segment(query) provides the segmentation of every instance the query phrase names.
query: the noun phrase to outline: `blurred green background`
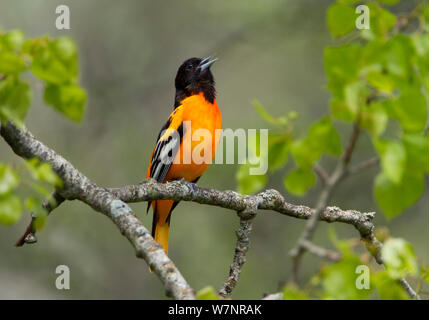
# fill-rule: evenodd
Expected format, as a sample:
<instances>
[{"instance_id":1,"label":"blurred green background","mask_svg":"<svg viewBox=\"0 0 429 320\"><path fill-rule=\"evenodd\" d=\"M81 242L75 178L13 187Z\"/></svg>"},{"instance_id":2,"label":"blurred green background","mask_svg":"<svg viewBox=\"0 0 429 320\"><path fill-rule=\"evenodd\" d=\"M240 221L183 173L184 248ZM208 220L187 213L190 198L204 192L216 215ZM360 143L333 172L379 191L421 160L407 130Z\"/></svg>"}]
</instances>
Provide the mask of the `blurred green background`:
<instances>
[{"instance_id":1,"label":"blurred green background","mask_svg":"<svg viewBox=\"0 0 429 320\"><path fill-rule=\"evenodd\" d=\"M86 114L81 125L76 125L44 105L39 87L26 124L37 137L64 156L91 179L101 186L117 186L140 182L145 176L149 159L158 131L171 111L174 95L174 77L179 65L188 57L201 57L215 53L219 60L212 69L217 83L218 103L222 111L224 128L266 128L265 124L252 107L250 101L256 98L274 115L282 115L293 110L298 112L297 132L302 132L315 120L328 111L329 94L324 88L326 81L323 64L323 48L332 43L325 22L326 9L333 2L324 0L192 1L112 1L0 0L0 28L6 30L19 28L30 37L45 35L74 37L79 48L82 85L87 90L89 99ZM131 246L108 219L78 202L66 202L50 216L45 227L38 235L39 243L18 248L12 246L28 224L29 215L11 228L0 225L0 299L47 299L156 299L165 297L162 284L154 274L150 274L145 263L137 259ZM170 241L170 256L195 290L210 285L219 288L227 277L235 246L235 231L239 223L235 213L224 209L182 202L173 214ZM251 299L278 290L279 283L289 278L291 262L288 253L303 230L305 222L268 212L261 212L255 220L248 259L232 298ZM404 238L412 243L418 256L428 263L429 220L428 213L429 198L427 190L418 203L392 221L386 221L372 198L372 183L377 167L344 182L336 191L330 204L362 211L378 211L375 222L377 226L387 225L392 235ZM236 165L212 165L200 181L200 186L236 190ZM303 198L292 197L284 190L282 180L286 168L270 178L268 186L282 191L289 202L313 205L320 189L319 184ZM340 237L358 237L357 232L351 226L320 223L314 241L331 248L327 234L328 227L334 227ZM55 27L55 7L61 4L70 5L71 30L58 31ZM55 268L62 263L71 268L71 290L56 290L55 285ZM307 254L302 265L301 278L304 284L326 262ZM374 152L369 138L364 134L359 140L353 163L369 158ZM0 161L23 163L10 150L6 144L0 141ZM146 215L146 203L131 205L146 227L151 227L151 215ZM349 137L350 125L337 125L343 142ZM415 1L405 1L394 10L406 9L414 6ZM322 162L329 169L335 163L326 155Z\"/></svg>"}]
</instances>

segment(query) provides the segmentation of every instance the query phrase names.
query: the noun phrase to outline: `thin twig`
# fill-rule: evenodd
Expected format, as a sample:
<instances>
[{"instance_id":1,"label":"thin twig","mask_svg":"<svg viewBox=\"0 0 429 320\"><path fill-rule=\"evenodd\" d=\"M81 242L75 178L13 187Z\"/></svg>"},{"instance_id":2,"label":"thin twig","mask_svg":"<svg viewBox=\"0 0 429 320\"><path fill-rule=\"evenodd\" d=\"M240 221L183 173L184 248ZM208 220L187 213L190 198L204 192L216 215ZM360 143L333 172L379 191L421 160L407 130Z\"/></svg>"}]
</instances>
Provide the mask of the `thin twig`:
<instances>
[{"instance_id":1,"label":"thin twig","mask_svg":"<svg viewBox=\"0 0 429 320\"><path fill-rule=\"evenodd\" d=\"M408 283L405 279L400 279L399 281L401 285L411 298L418 300L421 300L421 298L413 289Z\"/></svg>"},{"instance_id":2,"label":"thin twig","mask_svg":"<svg viewBox=\"0 0 429 320\"><path fill-rule=\"evenodd\" d=\"M37 238L35 234L36 231L34 227L34 224L36 217L32 212L31 216L31 220L23 235L19 239L15 244L16 247L20 247L26 244L32 244L37 242ZM54 191L51 196L51 198L44 201L43 203L43 207L46 211L48 215L55 209L62 204L66 200L56 191Z\"/></svg>"},{"instance_id":3,"label":"thin twig","mask_svg":"<svg viewBox=\"0 0 429 320\"><path fill-rule=\"evenodd\" d=\"M310 241L306 240L302 241L302 246L309 252L313 254L326 259L332 261L336 262L341 260L342 259L342 255L338 252L326 249L322 247L316 245Z\"/></svg>"},{"instance_id":4,"label":"thin twig","mask_svg":"<svg viewBox=\"0 0 429 320\"><path fill-rule=\"evenodd\" d=\"M360 163L356 165L349 168L348 170L348 174L355 174L370 168L371 167L377 165L379 162L379 158L378 156L374 156L374 157Z\"/></svg>"},{"instance_id":5,"label":"thin twig","mask_svg":"<svg viewBox=\"0 0 429 320\"><path fill-rule=\"evenodd\" d=\"M327 206L333 190L336 185L340 182L345 175L347 171L346 169L351 159L360 131L359 120L354 123L353 131L346 148L334 171L328 179L321 192L317 202L315 213L309 220L306 225L303 233L297 242L296 246L290 251L290 255L292 258L292 264L291 281L294 283L298 283L298 275L301 260L307 248L302 244L311 240L319 219L319 215L324 211Z\"/></svg>"},{"instance_id":6,"label":"thin twig","mask_svg":"<svg viewBox=\"0 0 429 320\"><path fill-rule=\"evenodd\" d=\"M316 163L315 163L313 167L313 169L323 183L323 184L327 184L329 180L329 177L327 173L323 167L320 164Z\"/></svg>"},{"instance_id":7,"label":"thin twig","mask_svg":"<svg viewBox=\"0 0 429 320\"><path fill-rule=\"evenodd\" d=\"M354 123L353 130L353 131L348 144L344 153L342 157L342 161L346 167L349 163L351 159L351 157L355 148L356 143L360 134L360 127L359 120L358 120Z\"/></svg>"}]
</instances>

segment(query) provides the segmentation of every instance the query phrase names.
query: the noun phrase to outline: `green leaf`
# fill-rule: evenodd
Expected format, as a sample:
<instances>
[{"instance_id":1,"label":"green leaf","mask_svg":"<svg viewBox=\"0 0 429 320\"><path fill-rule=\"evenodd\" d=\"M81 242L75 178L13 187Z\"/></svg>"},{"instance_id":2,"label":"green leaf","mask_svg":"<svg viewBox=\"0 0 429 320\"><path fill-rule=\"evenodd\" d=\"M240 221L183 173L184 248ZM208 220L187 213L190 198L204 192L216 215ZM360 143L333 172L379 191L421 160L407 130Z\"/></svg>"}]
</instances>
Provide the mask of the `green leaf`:
<instances>
[{"instance_id":1,"label":"green leaf","mask_svg":"<svg viewBox=\"0 0 429 320\"><path fill-rule=\"evenodd\" d=\"M275 135L271 134L269 137L268 158L268 167L270 171L274 171L280 168L286 164L288 159L288 156L291 146L290 140L288 136L284 135Z\"/></svg>"},{"instance_id":2,"label":"green leaf","mask_svg":"<svg viewBox=\"0 0 429 320\"><path fill-rule=\"evenodd\" d=\"M356 268L363 264L358 257L354 255L344 257L341 261L325 267L322 271L322 284L327 298L331 299L350 300L365 299L371 294L371 289L357 289L356 284L356 280L359 275L356 272Z\"/></svg>"},{"instance_id":3,"label":"green leaf","mask_svg":"<svg viewBox=\"0 0 429 320\"><path fill-rule=\"evenodd\" d=\"M394 117L398 119L404 131L409 132L420 132L426 127L427 111L426 100L420 90L420 87L411 87L404 89L399 98L391 101L391 106L393 113Z\"/></svg>"},{"instance_id":4,"label":"green leaf","mask_svg":"<svg viewBox=\"0 0 429 320\"><path fill-rule=\"evenodd\" d=\"M425 186L424 174L409 170L405 170L403 177L400 183L396 184L393 182L383 173L378 174L375 180L374 189L375 198L378 204L385 214L388 219L392 219L398 215L404 210L416 202L423 194Z\"/></svg>"},{"instance_id":5,"label":"green leaf","mask_svg":"<svg viewBox=\"0 0 429 320\"><path fill-rule=\"evenodd\" d=\"M32 93L30 88L28 84L14 77L9 77L5 80L0 82L0 117L3 121L12 120L16 121L19 125L24 120L30 106L32 98Z\"/></svg>"},{"instance_id":6,"label":"green leaf","mask_svg":"<svg viewBox=\"0 0 429 320\"><path fill-rule=\"evenodd\" d=\"M298 168L289 172L284 181L285 188L291 193L295 195L304 195L310 187L314 186L316 181L316 177L313 171L309 169Z\"/></svg>"},{"instance_id":7,"label":"green leaf","mask_svg":"<svg viewBox=\"0 0 429 320\"><path fill-rule=\"evenodd\" d=\"M331 119L327 116L312 125L309 130L306 141L311 147L317 150L321 153L325 153L337 156L341 154L341 142L340 137L338 133L332 123Z\"/></svg>"},{"instance_id":8,"label":"green leaf","mask_svg":"<svg viewBox=\"0 0 429 320\"><path fill-rule=\"evenodd\" d=\"M59 86L55 85L48 85L45 90L44 97L45 102L49 105L53 106L57 110L62 113L67 117L74 121L79 122L82 120L85 108L86 100L86 92L78 86L74 85L63 85Z\"/></svg>"},{"instance_id":9,"label":"green leaf","mask_svg":"<svg viewBox=\"0 0 429 320\"><path fill-rule=\"evenodd\" d=\"M386 129L388 121L388 115L383 105L380 103L373 102L373 103L364 106L361 113L361 126L367 130L371 134L373 138L378 138L382 134L383 134Z\"/></svg>"},{"instance_id":10,"label":"green leaf","mask_svg":"<svg viewBox=\"0 0 429 320\"><path fill-rule=\"evenodd\" d=\"M428 34L415 33L411 35L411 39L415 50L418 56L423 57L425 58L429 51L429 34Z\"/></svg>"},{"instance_id":11,"label":"green leaf","mask_svg":"<svg viewBox=\"0 0 429 320\"><path fill-rule=\"evenodd\" d=\"M21 202L18 196L10 193L5 195L0 196L0 224L9 225L15 223L20 219L22 212L22 207Z\"/></svg>"},{"instance_id":12,"label":"green leaf","mask_svg":"<svg viewBox=\"0 0 429 320\"><path fill-rule=\"evenodd\" d=\"M47 188L42 185L38 183L32 182L30 182L30 185L32 189L43 197L45 198L49 198L51 194L51 191L47 189Z\"/></svg>"},{"instance_id":13,"label":"green leaf","mask_svg":"<svg viewBox=\"0 0 429 320\"><path fill-rule=\"evenodd\" d=\"M407 300L408 297L405 291L399 284L397 280L393 279L389 276L387 272L383 271L384 272L379 272L373 275L373 282L377 289L379 296L381 300Z\"/></svg>"},{"instance_id":14,"label":"green leaf","mask_svg":"<svg viewBox=\"0 0 429 320\"><path fill-rule=\"evenodd\" d=\"M62 186L62 182L61 180L52 169L51 165L48 163L40 163L38 159L33 158L27 161L28 166L27 166L33 178L38 181L42 181L56 187L60 187Z\"/></svg>"},{"instance_id":15,"label":"green leaf","mask_svg":"<svg viewBox=\"0 0 429 320\"><path fill-rule=\"evenodd\" d=\"M356 114L351 111L350 110L347 104L343 98L333 97L330 101L330 108L332 115L336 118L340 120L351 122L355 120L356 118Z\"/></svg>"},{"instance_id":16,"label":"green leaf","mask_svg":"<svg viewBox=\"0 0 429 320\"><path fill-rule=\"evenodd\" d=\"M197 292L196 294L196 298L199 300L219 300L219 297L216 292L212 286L207 286Z\"/></svg>"},{"instance_id":17,"label":"green leaf","mask_svg":"<svg viewBox=\"0 0 429 320\"><path fill-rule=\"evenodd\" d=\"M311 168L313 163L318 160L323 153L329 154L337 156L341 153L341 143L339 135L332 123L331 119L329 117L325 117L311 125L306 137L303 139L294 141L292 145L292 153L298 166L304 168Z\"/></svg>"},{"instance_id":18,"label":"green leaf","mask_svg":"<svg viewBox=\"0 0 429 320\"><path fill-rule=\"evenodd\" d=\"M8 51L15 51L19 50L24 41L25 37L22 31L18 30L12 30L3 35L2 39L2 43Z\"/></svg>"},{"instance_id":19,"label":"green leaf","mask_svg":"<svg viewBox=\"0 0 429 320\"><path fill-rule=\"evenodd\" d=\"M424 281L429 282L429 268L426 268L424 271L424 273L422 275Z\"/></svg>"},{"instance_id":20,"label":"green leaf","mask_svg":"<svg viewBox=\"0 0 429 320\"><path fill-rule=\"evenodd\" d=\"M383 170L384 175L390 179L394 183L398 184L401 182L403 174L405 170L406 164L406 153L405 149L403 145L396 141L390 140L379 140L375 142L376 149L381 159L381 166Z\"/></svg>"},{"instance_id":21,"label":"green leaf","mask_svg":"<svg viewBox=\"0 0 429 320\"><path fill-rule=\"evenodd\" d=\"M250 169L252 165L248 163L240 165L239 169L236 175L236 179L238 182L238 192L244 194L252 194L262 189L266 185L267 181L267 175L250 175Z\"/></svg>"},{"instance_id":22,"label":"green leaf","mask_svg":"<svg viewBox=\"0 0 429 320\"><path fill-rule=\"evenodd\" d=\"M372 71L367 74L366 78L369 84L376 89L381 92L387 94L391 94L393 91L395 87L394 80L393 82L392 78L387 75L380 72Z\"/></svg>"},{"instance_id":23,"label":"green leaf","mask_svg":"<svg viewBox=\"0 0 429 320\"><path fill-rule=\"evenodd\" d=\"M424 136L420 134L405 134L402 139L407 153L407 161L409 167L415 170L429 172L429 136Z\"/></svg>"},{"instance_id":24,"label":"green leaf","mask_svg":"<svg viewBox=\"0 0 429 320\"><path fill-rule=\"evenodd\" d=\"M5 51L1 52L0 53L0 74L14 74L19 73L24 71L27 67L23 59L20 57L11 52Z\"/></svg>"},{"instance_id":25,"label":"green leaf","mask_svg":"<svg viewBox=\"0 0 429 320\"><path fill-rule=\"evenodd\" d=\"M17 173L9 166L5 164L1 163L0 164L0 196L8 193L12 191L18 186L19 182L19 178Z\"/></svg>"},{"instance_id":26,"label":"green leaf","mask_svg":"<svg viewBox=\"0 0 429 320\"><path fill-rule=\"evenodd\" d=\"M421 11L422 15L425 20L429 20L429 5L426 3L422 3L421 6Z\"/></svg>"},{"instance_id":27,"label":"green leaf","mask_svg":"<svg viewBox=\"0 0 429 320\"><path fill-rule=\"evenodd\" d=\"M396 16L376 3L368 3L367 6L369 7L370 15L370 31L375 35L381 37L386 37L387 33L395 26L396 22ZM384 1L390 1L386 0Z\"/></svg>"},{"instance_id":28,"label":"green leaf","mask_svg":"<svg viewBox=\"0 0 429 320\"><path fill-rule=\"evenodd\" d=\"M345 100L347 108L353 116L354 119L364 104L367 96L367 92L366 87L361 81L357 81L349 84L345 86L344 91Z\"/></svg>"},{"instance_id":29,"label":"green leaf","mask_svg":"<svg viewBox=\"0 0 429 320\"><path fill-rule=\"evenodd\" d=\"M309 299L307 294L304 292L300 290L294 285L288 284L283 290L283 300L307 300Z\"/></svg>"},{"instance_id":30,"label":"green leaf","mask_svg":"<svg viewBox=\"0 0 429 320\"><path fill-rule=\"evenodd\" d=\"M393 75L403 79L407 79L409 77L410 73L414 73L412 63L413 60L412 57L414 53L414 48L411 39L405 35L399 34L390 39L387 43L383 48L383 54L382 61L388 72Z\"/></svg>"},{"instance_id":31,"label":"green leaf","mask_svg":"<svg viewBox=\"0 0 429 320\"><path fill-rule=\"evenodd\" d=\"M381 250L381 255L386 267L387 272L391 278L396 279L400 279L408 275L408 274L415 275L417 274L418 267L414 251L411 244L402 239L398 238L389 238L384 244Z\"/></svg>"},{"instance_id":32,"label":"green leaf","mask_svg":"<svg viewBox=\"0 0 429 320\"><path fill-rule=\"evenodd\" d=\"M72 39L65 37L60 37L52 42L51 47L52 51L55 53L56 57L62 61L66 64L74 64L76 61L77 52L77 48L75 43ZM75 66L69 65L70 72L73 74L77 74L77 69L75 69Z\"/></svg>"},{"instance_id":33,"label":"green leaf","mask_svg":"<svg viewBox=\"0 0 429 320\"><path fill-rule=\"evenodd\" d=\"M39 41L34 41L28 44L26 49L33 54L33 62L31 66L32 72L38 77L48 83L57 85L70 84L75 82L77 77L77 56L75 44L71 39L66 38L62 38L52 41L46 38Z\"/></svg>"},{"instance_id":34,"label":"green leaf","mask_svg":"<svg viewBox=\"0 0 429 320\"><path fill-rule=\"evenodd\" d=\"M362 55L362 46L355 44L350 44L337 47L327 47L324 52L324 60L325 70L329 80L329 89L333 92L339 88L343 88L344 84L356 80L360 69L360 59Z\"/></svg>"},{"instance_id":35,"label":"green leaf","mask_svg":"<svg viewBox=\"0 0 429 320\"><path fill-rule=\"evenodd\" d=\"M350 32L355 29L355 22L356 18L355 9L345 4L335 3L328 8L327 15L327 23L331 34L333 38L338 38L336 37L342 36Z\"/></svg>"},{"instance_id":36,"label":"green leaf","mask_svg":"<svg viewBox=\"0 0 429 320\"><path fill-rule=\"evenodd\" d=\"M59 185L61 180L59 178L52 169L50 164L48 163L43 163L37 168L38 176L39 180L46 182L52 185L58 186Z\"/></svg>"},{"instance_id":37,"label":"green leaf","mask_svg":"<svg viewBox=\"0 0 429 320\"><path fill-rule=\"evenodd\" d=\"M310 148L307 144L306 139L299 139L301 140L296 140L293 142L291 151L296 163L301 167L304 168L311 168L314 162L315 162L319 159L320 155L320 154L319 150L314 150Z\"/></svg>"},{"instance_id":38,"label":"green leaf","mask_svg":"<svg viewBox=\"0 0 429 320\"><path fill-rule=\"evenodd\" d=\"M254 107L261 117L267 122L274 125L278 125L282 126L287 124L287 118L281 117L277 118L268 113L268 112L259 101L253 99L252 103Z\"/></svg>"},{"instance_id":39,"label":"green leaf","mask_svg":"<svg viewBox=\"0 0 429 320\"><path fill-rule=\"evenodd\" d=\"M369 90L366 84L361 80L352 81L348 82L332 84L336 87L330 91L335 95L331 100L331 110L334 116L339 119L346 121L352 121L356 119L361 110L366 104L367 99L369 95Z\"/></svg>"}]
</instances>

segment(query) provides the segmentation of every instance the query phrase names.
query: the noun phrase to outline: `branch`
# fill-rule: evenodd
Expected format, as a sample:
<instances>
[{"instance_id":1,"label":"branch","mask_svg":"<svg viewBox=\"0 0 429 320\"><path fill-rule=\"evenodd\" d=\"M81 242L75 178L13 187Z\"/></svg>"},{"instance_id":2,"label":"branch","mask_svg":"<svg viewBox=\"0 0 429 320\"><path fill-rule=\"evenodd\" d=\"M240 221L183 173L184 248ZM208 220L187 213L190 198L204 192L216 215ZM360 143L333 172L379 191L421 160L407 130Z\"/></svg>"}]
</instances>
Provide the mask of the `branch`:
<instances>
[{"instance_id":1,"label":"branch","mask_svg":"<svg viewBox=\"0 0 429 320\"><path fill-rule=\"evenodd\" d=\"M220 297L226 298L230 297L237 283L243 266L246 261L246 255L250 245L250 233L252 229L252 218L245 220L247 219L240 218L240 228L236 231L237 241L233 261L230 267L230 271L229 276L225 282L219 293Z\"/></svg>"},{"instance_id":2,"label":"branch","mask_svg":"<svg viewBox=\"0 0 429 320\"><path fill-rule=\"evenodd\" d=\"M329 177L327 173L324 168L317 163L315 163L313 167L313 169L315 172L319 177L323 183L323 184L327 184L329 181Z\"/></svg>"},{"instance_id":3,"label":"branch","mask_svg":"<svg viewBox=\"0 0 429 320\"><path fill-rule=\"evenodd\" d=\"M359 120L354 123L353 130L352 134L349 140L348 144L344 153L342 157L342 160L345 166L346 166L350 163L351 157L355 148L356 143L360 134L360 127Z\"/></svg>"},{"instance_id":4,"label":"branch","mask_svg":"<svg viewBox=\"0 0 429 320\"><path fill-rule=\"evenodd\" d=\"M380 161L378 156L374 156L374 157L360 163L356 165L349 168L348 170L348 174L354 174L359 173L369 168L378 164L379 162Z\"/></svg>"},{"instance_id":5,"label":"branch","mask_svg":"<svg viewBox=\"0 0 429 320\"><path fill-rule=\"evenodd\" d=\"M405 279L400 279L399 282L400 284L403 288L408 294L410 297L417 300L421 300L421 298L412 288Z\"/></svg>"},{"instance_id":6,"label":"branch","mask_svg":"<svg viewBox=\"0 0 429 320\"><path fill-rule=\"evenodd\" d=\"M87 204L95 210L107 216L113 221L120 231L131 243L135 249L137 257L143 258L163 282L167 295L177 299L194 299L193 291L174 264L168 257L160 245L151 237L150 233L135 216L129 206L104 189L97 186L62 157L33 137L27 129L20 130L10 122L1 126L0 134L17 155L27 159L36 158L51 164L52 168L63 181L63 189L57 191L61 196L68 200L77 199Z\"/></svg>"},{"instance_id":7,"label":"branch","mask_svg":"<svg viewBox=\"0 0 429 320\"><path fill-rule=\"evenodd\" d=\"M168 199L178 201L188 201L230 209L234 211L241 212L243 217L249 218L253 215L244 209L255 207L260 210L271 210L281 214L300 219L308 219L314 214L315 210L309 207L301 205L297 205L286 202L281 194L276 190L272 189L266 190L255 195L242 195L234 191L227 190L225 191L205 188L194 185L192 191L187 184L182 180L170 182L164 184L158 183L152 179L146 179L139 184L133 185L129 185L119 188L106 188L106 190L123 201L129 203L141 202L153 200L164 200ZM339 222L352 225L365 237L371 232L374 227L371 221L376 216L374 212L365 213L354 210L343 210L337 207L327 207L319 216L319 220L327 222Z\"/></svg>"},{"instance_id":8,"label":"branch","mask_svg":"<svg viewBox=\"0 0 429 320\"><path fill-rule=\"evenodd\" d=\"M310 241L304 240L302 244L303 247L309 252L313 254L326 259L332 261L336 262L341 260L343 255L335 251L328 250L322 247L316 245Z\"/></svg>"}]
</instances>

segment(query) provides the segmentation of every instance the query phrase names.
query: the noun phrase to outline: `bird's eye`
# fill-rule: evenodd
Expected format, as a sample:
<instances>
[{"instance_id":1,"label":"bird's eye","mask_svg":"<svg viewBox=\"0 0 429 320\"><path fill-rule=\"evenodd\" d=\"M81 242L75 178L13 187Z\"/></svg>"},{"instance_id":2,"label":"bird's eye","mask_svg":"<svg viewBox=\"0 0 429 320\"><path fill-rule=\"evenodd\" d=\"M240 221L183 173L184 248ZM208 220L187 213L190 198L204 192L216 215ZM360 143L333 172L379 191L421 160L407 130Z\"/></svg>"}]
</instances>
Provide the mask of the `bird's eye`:
<instances>
[{"instance_id":1,"label":"bird's eye","mask_svg":"<svg viewBox=\"0 0 429 320\"><path fill-rule=\"evenodd\" d=\"M188 64L186 67L186 70L192 70L193 68L192 64Z\"/></svg>"}]
</instances>

